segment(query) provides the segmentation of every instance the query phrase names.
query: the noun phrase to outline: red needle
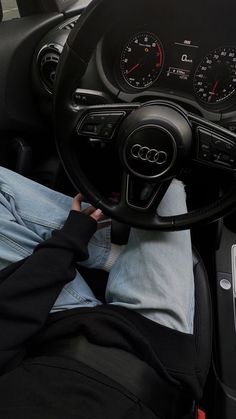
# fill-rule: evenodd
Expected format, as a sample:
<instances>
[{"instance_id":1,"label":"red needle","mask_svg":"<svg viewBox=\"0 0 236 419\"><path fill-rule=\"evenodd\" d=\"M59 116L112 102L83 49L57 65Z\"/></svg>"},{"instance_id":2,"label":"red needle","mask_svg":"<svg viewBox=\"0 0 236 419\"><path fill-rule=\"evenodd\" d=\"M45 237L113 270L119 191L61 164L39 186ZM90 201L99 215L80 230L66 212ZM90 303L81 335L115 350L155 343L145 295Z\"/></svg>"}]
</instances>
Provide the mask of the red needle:
<instances>
[{"instance_id":1,"label":"red needle","mask_svg":"<svg viewBox=\"0 0 236 419\"><path fill-rule=\"evenodd\" d=\"M163 56L162 51L159 44L157 44L157 56L159 56L159 63L156 64L156 68L157 68L161 67L163 59Z\"/></svg>"},{"instance_id":2,"label":"red needle","mask_svg":"<svg viewBox=\"0 0 236 419\"><path fill-rule=\"evenodd\" d=\"M139 64L140 63L136 64L127 72L127 76L128 75L132 72L141 65Z\"/></svg>"},{"instance_id":3,"label":"red needle","mask_svg":"<svg viewBox=\"0 0 236 419\"><path fill-rule=\"evenodd\" d=\"M210 96L208 101L210 102L212 98L215 94L216 90L217 87L219 82L217 81L215 81L213 85L212 91L210 92Z\"/></svg>"}]
</instances>

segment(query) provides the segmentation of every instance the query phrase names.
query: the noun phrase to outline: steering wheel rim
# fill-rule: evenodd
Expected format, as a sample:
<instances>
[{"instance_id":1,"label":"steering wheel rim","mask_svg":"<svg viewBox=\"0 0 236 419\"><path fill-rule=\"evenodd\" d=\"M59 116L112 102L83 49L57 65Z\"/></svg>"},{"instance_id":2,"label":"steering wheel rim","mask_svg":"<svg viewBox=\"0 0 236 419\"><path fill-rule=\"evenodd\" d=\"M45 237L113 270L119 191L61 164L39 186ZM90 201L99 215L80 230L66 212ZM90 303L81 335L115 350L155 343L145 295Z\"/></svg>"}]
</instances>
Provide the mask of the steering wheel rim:
<instances>
[{"instance_id":1,"label":"steering wheel rim","mask_svg":"<svg viewBox=\"0 0 236 419\"><path fill-rule=\"evenodd\" d=\"M71 33L64 48L59 64L56 77L54 100L54 119L56 146L63 165L69 177L76 188L82 192L93 205L102 209L104 213L121 222L141 228L171 231L186 229L201 223L212 222L230 212L235 208L236 200L236 185L234 184L231 190L211 204L188 213L174 216L159 216L154 209L146 212L131 206L112 203L103 197L94 185L93 186L76 160L74 151L69 138L78 125L78 119L81 119L80 110L73 105L73 94L78 86L81 79L85 73L90 60L98 42L104 34L104 29L109 21L116 19L123 7L127 6L127 0L93 0L80 18L77 25ZM185 118L195 134L199 127L205 129L206 122L190 116L180 107L174 104L163 101L158 101L158 105L169 109L173 108ZM171 173L164 180L159 194L161 199L175 173ZM219 126L209 123L210 129L219 130ZM130 4L134 0L129 0Z\"/></svg>"}]
</instances>

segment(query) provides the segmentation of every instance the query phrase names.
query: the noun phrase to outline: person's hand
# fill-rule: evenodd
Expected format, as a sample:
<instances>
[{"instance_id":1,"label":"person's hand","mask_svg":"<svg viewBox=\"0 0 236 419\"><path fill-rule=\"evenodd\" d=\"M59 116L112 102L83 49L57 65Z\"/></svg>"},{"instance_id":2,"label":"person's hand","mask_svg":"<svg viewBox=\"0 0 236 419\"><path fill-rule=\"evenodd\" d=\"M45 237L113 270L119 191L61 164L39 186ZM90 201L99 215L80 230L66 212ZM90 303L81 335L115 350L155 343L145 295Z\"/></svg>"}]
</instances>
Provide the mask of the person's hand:
<instances>
[{"instance_id":1,"label":"person's hand","mask_svg":"<svg viewBox=\"0 0 236 419\"><path fill-rule=\"evenodd\" d=\"M98 229L103 228L111 224L108 220L108 222L104 222L104 220L107 220L107 217L102 213L103 212L99 209L94 208L96 207L90 206L82 210L81 209L81 204L83 200L84 199L82 194L80 193L76 195L73 200L71 209L75 211L81 212L89 216L99 223L98 225Z\"/></svg>"}]
</instances>

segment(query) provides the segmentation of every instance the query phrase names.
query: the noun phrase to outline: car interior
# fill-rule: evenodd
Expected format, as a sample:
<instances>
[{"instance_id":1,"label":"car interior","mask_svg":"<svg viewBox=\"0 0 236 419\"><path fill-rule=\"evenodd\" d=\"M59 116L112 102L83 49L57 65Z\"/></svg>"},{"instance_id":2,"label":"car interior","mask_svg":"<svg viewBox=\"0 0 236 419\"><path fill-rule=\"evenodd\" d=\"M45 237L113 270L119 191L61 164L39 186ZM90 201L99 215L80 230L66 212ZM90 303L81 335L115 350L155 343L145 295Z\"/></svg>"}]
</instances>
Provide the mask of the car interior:
<instances>
[{"instance_id":1,"label":"car interior","mask_svg":"<svg viewBox=\"0 0 236 419\"><path fill-rule=\"evenodd\" d=\"M194 323L199 375L206 383L202 401L183 400L181 419L191 411L199 418L216 419L236 419L236 120L236 39L235 20L236 6L234 0L180 0L93 0L16 0L17 16L4 20L7 2L2 0L0 18L0 164L48 187L74 197L79 189L88 201L112 218L112 238L114 243L122 244L127 241L130 226L150 229L172 231L191 228L196 296L195 319ZM156 210L170 183L175 176L186 184L188 214L159 215ZM98 297L103 298L104 288L90 282L90 273L85 271L84 275ZM104 286L106 282L106 274L98 271Z\"/></svg>"}]
</instances>

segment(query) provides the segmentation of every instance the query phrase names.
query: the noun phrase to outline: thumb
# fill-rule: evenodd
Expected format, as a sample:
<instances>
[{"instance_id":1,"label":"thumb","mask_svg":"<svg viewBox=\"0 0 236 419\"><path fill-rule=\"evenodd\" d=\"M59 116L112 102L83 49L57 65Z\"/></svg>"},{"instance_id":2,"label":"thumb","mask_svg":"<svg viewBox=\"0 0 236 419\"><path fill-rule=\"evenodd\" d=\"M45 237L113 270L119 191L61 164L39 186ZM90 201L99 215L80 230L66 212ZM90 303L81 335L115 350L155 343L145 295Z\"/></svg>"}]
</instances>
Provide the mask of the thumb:
<instances>
[{"instance_id":1,"label":"thumb","mask_svg":"<svg viewBox=\"0 0 236 419\"><path fill-rule=\"evenodd\" d=\"M81 209L81 202L83 201L83 197L81 193L77 194L74 198L72 203L72 207L71 209L76 211L80 211Z\"/></svg>"}]
</instances>

